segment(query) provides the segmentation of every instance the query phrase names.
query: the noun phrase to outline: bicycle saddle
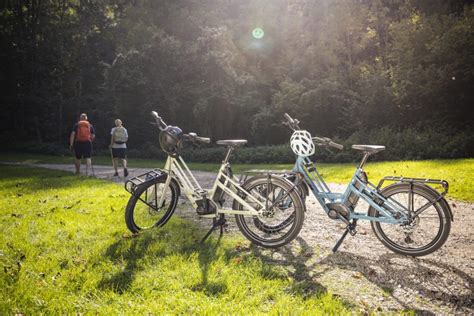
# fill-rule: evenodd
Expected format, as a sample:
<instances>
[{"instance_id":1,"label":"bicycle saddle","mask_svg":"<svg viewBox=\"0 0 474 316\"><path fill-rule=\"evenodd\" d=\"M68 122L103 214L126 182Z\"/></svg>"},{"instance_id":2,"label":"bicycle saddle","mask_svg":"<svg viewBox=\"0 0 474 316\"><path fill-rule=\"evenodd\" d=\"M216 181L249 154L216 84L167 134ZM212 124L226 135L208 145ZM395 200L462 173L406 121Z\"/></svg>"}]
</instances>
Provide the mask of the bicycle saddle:
<instances>
[{"instance_id":1,"label":"bicycle saddle","mask_svg":"<svg viewBox=\"0 0 474 316\"><path fill-rule=\"evenodd\" d=\"M375 145L352 145L352 149L363 151L368 153L372 154L385 150L385 146Z\"/></svg>"},{"instance_id":2,"label":"bicycle saddle","mask_svg":"<svg viewBox=\"0 0 474 316\"><path fill-rule=\"evenodd\" d=\"M219 145L226 146L230 146L237 147L243 145L247 143L247 140L241 139L237 139L239 140L220 140L216 141L216 144Z\"/></svg>"}]
</instances>

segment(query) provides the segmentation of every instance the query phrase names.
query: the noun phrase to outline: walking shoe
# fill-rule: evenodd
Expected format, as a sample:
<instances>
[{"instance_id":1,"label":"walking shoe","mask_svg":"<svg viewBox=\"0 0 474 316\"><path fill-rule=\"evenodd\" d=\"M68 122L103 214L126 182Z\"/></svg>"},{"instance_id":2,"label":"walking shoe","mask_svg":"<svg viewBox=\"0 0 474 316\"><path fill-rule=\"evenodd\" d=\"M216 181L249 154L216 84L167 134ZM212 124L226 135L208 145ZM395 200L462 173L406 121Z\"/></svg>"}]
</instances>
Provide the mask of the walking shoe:
<instances>
[{"instance_id":1,"label":"walking shoe","mask_svg":"<svg viewBox=\"0 0 474 316\"><path fill-rule=\"evenodd\" d=\"M124 168L124 177L127 177L128 176L128 172L127 168Z\"/></svg>"},{"instance_id":2,"label":"walking shoe","mask_svg":"<svg viewBox=\"0 0 474 316\"><path fill-rule=\"evenodd\" d=\"M115 172L113 176L116 177L118 177L118 175L119 177L118 172Z\"/></svg>"}]
</instances>

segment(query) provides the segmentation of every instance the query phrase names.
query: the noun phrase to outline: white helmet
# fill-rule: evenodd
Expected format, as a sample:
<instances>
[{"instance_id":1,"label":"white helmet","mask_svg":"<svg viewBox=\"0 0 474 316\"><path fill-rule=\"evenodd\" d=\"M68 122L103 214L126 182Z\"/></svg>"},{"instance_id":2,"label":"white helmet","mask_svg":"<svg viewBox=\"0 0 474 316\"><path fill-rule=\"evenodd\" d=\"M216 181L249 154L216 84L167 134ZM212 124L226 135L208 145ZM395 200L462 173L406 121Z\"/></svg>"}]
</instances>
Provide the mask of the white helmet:
<instances>
[{"instance_id":1,"label":"white helmet","mask_svg":"<svg viewBox=\"0 0 474 316\"><path fill-rule=\"evenodd\" d=\"M303 157L309 157L315 153L315 146L312 140L311 134L305 130L296 130L292 135L290 140L290 144L293 151L296 155Z\"/></svg>"}]
</instances>

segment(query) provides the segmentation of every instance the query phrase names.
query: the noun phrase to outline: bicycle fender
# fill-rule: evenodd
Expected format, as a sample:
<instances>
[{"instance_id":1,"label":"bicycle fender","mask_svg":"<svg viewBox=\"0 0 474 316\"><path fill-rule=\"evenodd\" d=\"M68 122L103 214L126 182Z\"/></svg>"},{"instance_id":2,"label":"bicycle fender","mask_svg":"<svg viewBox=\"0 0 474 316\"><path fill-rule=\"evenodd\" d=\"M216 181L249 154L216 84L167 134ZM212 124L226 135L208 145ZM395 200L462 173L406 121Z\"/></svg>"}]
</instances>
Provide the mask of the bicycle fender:
<instances>
[{"instance_id":1,"label":"bicycle fender","mask_svg":"<svg viewBox=\"0 0 474 316\"><path fill-rule=\"evenodd\" d=\"M132 194L140 187L147 185L159 183L165 183L169 175L166 171L159 169L155 169L130 179L125 182L125 188L128 192ZM181 194L180 190L180 186L178 182L174 177L170 180L177 186L177 192L178 198Z\"/></svg>"},{"instance_id":2,"label":"bicycle fender","mask_svg":"<svg viewBox=\"0 0 474 316\"><path fill-rule=\"evenodd\" d=\"M296 185L286 178L282 176L280 176L269 174L260 174L252 177L246 180L241 186L245 191L249 185L258 178L278 178L289 184L292 188L292 190L296 190ZM233 209L237 209L239 205L239 204L235 199L233 202ZM306 203L302 203L304 213L306 210ZM242 192L239 193L238 191L239 196L243 197L246 196L241 193Z\"/></svg>"},{"instance_id":3,"label":"bicycle fender","mask_svg":"<svg viewBox=\"0 0 474 316\"><path fill-rule=\"evenodd\" d=\"M454 222L454 216L451 208L446 200L438 191L431 187L425 184L421 183L415 183L422 186L429 191L433 192L431 193L437 196L441 196L441 200L440 198L439 201L440 203L445 205L445 206L449 211L451 218L451 222Z\"/></svg>"}]
</instances>

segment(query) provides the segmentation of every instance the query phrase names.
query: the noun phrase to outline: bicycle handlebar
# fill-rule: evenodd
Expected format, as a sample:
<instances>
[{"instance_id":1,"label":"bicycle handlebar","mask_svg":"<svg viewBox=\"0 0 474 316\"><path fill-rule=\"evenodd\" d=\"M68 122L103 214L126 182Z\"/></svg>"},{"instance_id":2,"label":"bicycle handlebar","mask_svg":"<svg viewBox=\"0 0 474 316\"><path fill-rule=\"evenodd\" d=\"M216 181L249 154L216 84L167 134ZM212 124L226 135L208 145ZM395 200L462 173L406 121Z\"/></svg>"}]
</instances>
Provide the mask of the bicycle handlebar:
<instances>
[{"instance_id":1,"label":"bicycle handlebar","mask_svg":"<svg viewBox=\"0 0 474 316\"><path fill-rule=\"evenodd\" d=\"M330 138L324 137L323 138L317 137L312 137L312 140L316 142L320 145L328 146L342 150L344 149L344 146L340 144L333 142ZM299 130L299 122L297 119L293 119L288 113L284 113L284 116L287 121L282 124L287 125L293 130Z\"/></svg>"},{"instance_id":2,"label":"bicycle handlebar","mask_svg":"<svg viewBox=\"0 0 474 316\"><path fill-rule=\"evenodd\" d=\"M189 141L193 143L210 143L210 138L202 137L199 136L195 133L192 132L188 134L183 134L183 136L184 140ZM168 126L162 119L158 114L156 111L152 111L151 114L155 120L157 125L160 130L164 130Z\"/></svg>"},{"instance_id":3,"label":"bicycle handlebar","mask_svg":"<svg viewBox=\"0 0 474 316\"><path fill-rule=\"evenodd\" d=\"M166 129L167 125L158 114L156 111L152 111L151 114L154 118L160 130Z\"/></svg>"},{"instance_id":4,"label":"bicycle handlebar","mask_svg":"<svg viewBox=\"0 0 474 316\"><path fill-rule=\"evenodd\" d=\"M287 125L293 130L299 130L299 120L291 118L291 117L288 113L284 113L284 116L287 121L288 122L283 122L283 124Z\"/></svg>"},{"instance_id":5,"label":"bicycle handlebar","mask_svg":"<svg viewBox=\"0 0 474 316\"><path fill-rule=\"evenodd\" d=\"M319 145L325 145L341 150L345 149L344 148L344 146L340 144L333 142L330 138L324 137L323 138L317 137L312 137L313 141L315 141L319 143Z\"/></svg>"},{"instance_id":6,"label":"bicycle handlebar","mask_svg":"<svg viewBox=\"0 0 474 316\"><path fill-rule=\"evenodd\" d=\"M199 136L195 133L192 132L188 134L184 134L185 139L194 143L210 143L210 138L205 137L201 137Z\"/></svg>"}]
</instances>

